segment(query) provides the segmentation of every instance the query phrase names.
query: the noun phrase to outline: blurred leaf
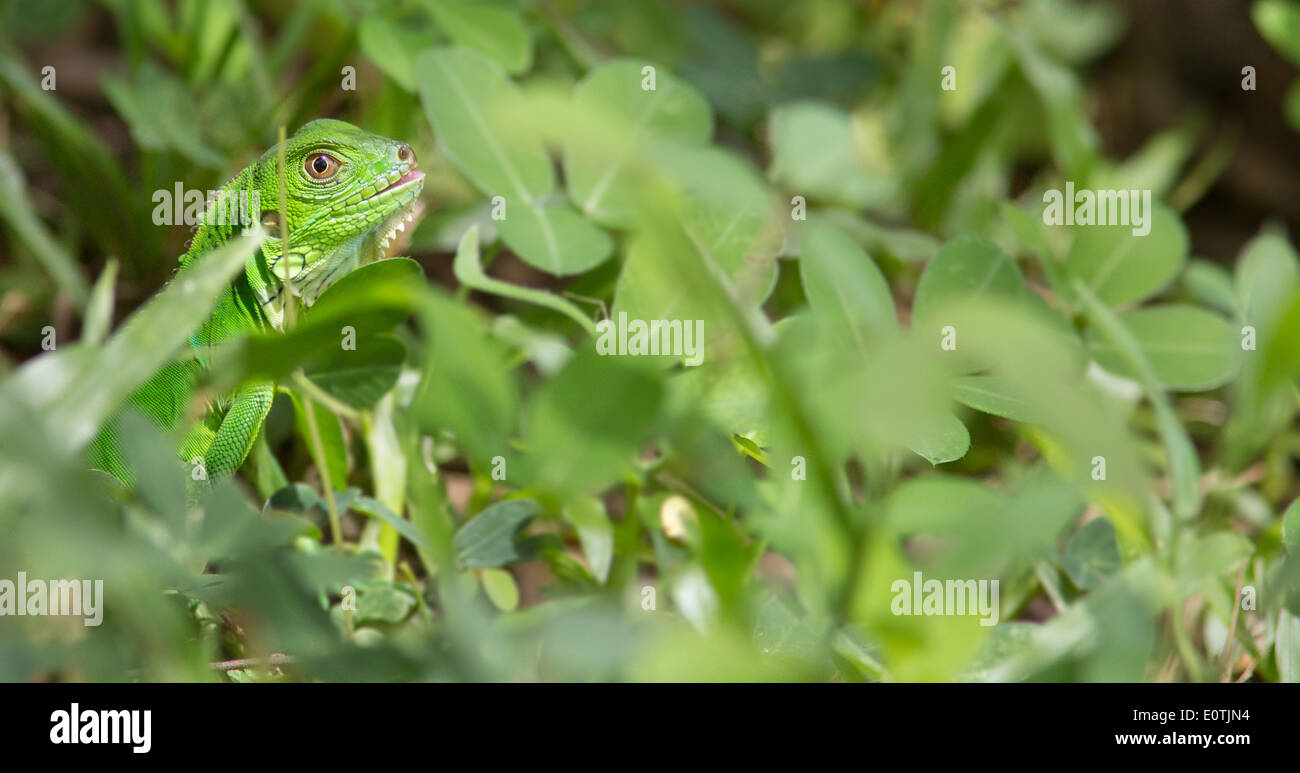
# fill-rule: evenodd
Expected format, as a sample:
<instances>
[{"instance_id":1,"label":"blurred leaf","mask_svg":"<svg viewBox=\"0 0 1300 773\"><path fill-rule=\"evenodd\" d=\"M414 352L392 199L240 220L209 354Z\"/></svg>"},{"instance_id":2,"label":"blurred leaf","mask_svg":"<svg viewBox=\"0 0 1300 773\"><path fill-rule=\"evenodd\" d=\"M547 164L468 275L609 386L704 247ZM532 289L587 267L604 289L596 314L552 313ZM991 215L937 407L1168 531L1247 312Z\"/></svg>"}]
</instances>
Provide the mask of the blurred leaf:
<instances>
[{"instance_id":1,"label":"blurred leaf","mask_svg":"<svg viewBox=\"0 0 1300 773\"><path fill-rule=\"evenodd\" d=\"M435 20L455 43L477 51L492 59L511 74L521 74L530 68L532 61L532 42L519 12L515 9L479 0L425 0L425 4Z\"/></svg>"},{"instance_id":2,"label":"blurred leaf","mask_svg":"<svg viewBox=\"0 0 1300 773\"><path fill-rule=\"evenodd\" d=\"M631 222L644 194L642 182L638 180L631 163L642 154L653 152L655 139L667 138L686 143L703 143L712 132L712 118L709 106L694 88L666 72L656 72L654 91L642 89L644 62L618 59L594 70L575 88L574 99L578 109L591 112L607 122L610 141L598 144L576 138L564 147L564 168L570 195L584 214L607 226L626 226Z\"/></svg>"},{"instance_id":3,"label":"blurred leaf","mask_svg":"<svg viewBox=\"0 0 1300 773\"><path fill-rule=\"evenodd\" d=\"M88 296L87 287L74 259L65 246L57 241L31 207L31 201L25 188L21 171L8 152L0 149L0 219L9 224L21 240L50 274L60 289L67 294L79 305L85 304Z\"/></svg>"},{"instance_id":4,"label":"blurred leaf","mask_svg":"<svg viewBox=\"0 0 1300 773\"><path fill-rule=\"evenodd\" d=\"M321 485L328 485L334 490L344 490L347 486L348 462L347 444L342 425L338 417L325 406L316 402L312 402L316 426L320 434L321 446L317 447L309 423L306 404L298 392L290 391L294 406L298 433L324 481Z\"/></svg>"},{"instance_id":5,"label":"blurred leaf","mask_svg":"<svg viewBox=\"0 0 1300 773\"><path fill-rule=\"evenodd\" d=\"M937 414L916 425L908 443L909 448L934 465L951 462L964 457L970 447L971 440L968 432L960 420L952 414Z\"/></svg>"},{"instance_id":6,"label":"blurred leaf","mask_svg":"<svg viewBox=\"0 0 1300 773\"><path fill-rule=\"evenodd\" d=\"M499 223L500 233L506 244L522 259L537 268L554 275L564 276L588 271L609 257L614 244L605 232L568 208L542 207L520 202L508 211L506 218Z\"/></svg>"},{"instance_id":7,"label":"blurred leaf","mask_svg":"<svg viewBox=\"0 0 1300 773\"><path fill-rule=\"evenodd\" d=\"M1089 589L1097 587L1120 568L1121 560L1115 529L1109 520L1099 516L1087 522L1069 539L1064 556L1064 567L1074 584L1081 589Z\"/></svg>"},{"instance_id":8,"label":"blurred leaf","mask_svg":"<svg viewBox=\"0 0 1300 773\"><path fill-rule=\"evenodd\" d=\"M575 527L585 556L593 574L600 583L605 583L608 579L614 555L614 530L601 500L595 497L579 497L564 508L563 513L565 520Z\"/></svg>"},{"instance_id":9,"label":"blurred leaf","mask_svg":"<svg viewBox=\"0 0 1300 773\"><path fill-rule=\"evenodd\" d=\"M533 555L527 549L529 542L518 540L518 536L536 516L540 509L536 501L528 499L508 499L490 506L466 522L456 533L453 539L453 548L459 564L466 568L495 568L519 561L529 560Z\"/></svg>"},{"instance_id":10,"label":"blurred leaf","mask_svg":"<svg viewBox=\"0 0 1300 773\"><path fill-rule=\"evenodd\" d=\"M868 341L897 332L898 326L889 286L871 258L843 232L833 227L812 223L804 233L800 269L806 294L813 309L831 324L831 330L845 335L855 342L858 350L866 354Z\"/></svg>"},{"instance_id":11,"label":"blurred leaf","mask_svg":"<svg viewBox=\"0 0 1300 773\"><path fill-rule=\"evenodd\" d=\"M517 387L506 365L506 355L499 343L488 334L480 317L468 306L455 302L440 292L433 292L421 312L422 328L428 342L424 377L411 405L422 427L450 429L455 435L456 441L475 462L482 463L506 452L508 438L514 426L518 400Z\"/></svg>"},{"instance_id":12,"label":"blurred leaf","mask_svg":"<svg viewBox=\"0 0 1300 773\"><path fill-rule=\"evenodd\" d=\"M313 358L304 364L303 369L307 378L327 393L353 408L366 409L378 402L396 383L406 356L406 348L400 341L390 336L375 335L355 340L355 349L340 348L327 350L324 354Z\"/></svg>"},{"instance_id":13,"label":"blurred leaf","mask_svg":"<svg viewBox=\"0 0 1300 773\"><path fill-rule=\"evenodd\" d=\"M415 71L415 60L427 41L427 37L406 26L396 24L378 15L366 15L361 20L358 30L358 39L361 49L369 59L406 91L414 92L416 88Z\"/></svg>"},{"instance_id":14,"label":"blurred leaf","mask_svg":"<svg viewBox=\"0 0 1300 773\"><path fill-rule=\"evenodd\" d=\"M505 196L508 207L535 202L550 192L554 185L554 175L550 161L539 139L528 131L528 124L511 118L521 105L519 91L497 64L478 53L466 49L442 47L424 51L416 61L415 78L426 113L449 157L487 196Z\"/></svg>"},{"instance_id":15,"label":"blurred leaf","mask_svg":"<svg viewBox=\"0 0 1300 773\"><path fill-rule=\"evenodd\" d=\"M852 116L840 109L829 104L808 101L781 105L769 117L770 142L773 150L772 161L767 174L792 195L801 195L811 200L823 200L856 208L882 205L895 195L898 184L889 161L879 156L878 148L864 147L856 136Z\"/></svg>"},{"instance_id":16,"label":"blurred leaf","mask_svg":"<svg viewBox=\"0 0 1300 773\"><path fill-rule=\"evenodd\" d=\"M512 575L505 569L481 569L480 576L484 590L490 600L496 608L504 612L514 611L517 607L519 602L519 590Z\"/></svg>"},{"instance_id":17,"label":"blurred leaf","mask_svg":"<svg viewBox=\"0 0 1300 773\"><path fill-rule=\"evenodd\" d=\"M1194 306L1171 304L1140 309L1119 315L1120 320L1135 339L1160 381L1166 388L1185 391L1203 391L1222 385L1232 378L1240 364L1240 340L1236 330L1221 317ZM1095 332L1089 332L1090 346L1100 365L1116 373L1131 378L1138 376L1111 344L1099 341Z\"/></svg>"},{"instance_id":18,"label":"blurred leaf","mask_svg":"<svg viewBox=\"0 0 1300 773\"><path fill-rule=\"evenodd\" d=\"M1251 16L1261 35L1276 49L1290 60L1293 65L1300 66L1300 5L1292 0L1256 0L1251 7Z\"/></svg>"},{"instance_id":19,"label":"blurred leaf","mask_svg":"<svg viewBox=\"0 0 1300 773\"><path fill-rule=\"evenodd\" d=\"M598 356L593 348L581 349L559 374L545 383L537 392L529 407L524 436L530 451L527 460L534 480L546 490L556 493L591 494L618 479L658 421L664 389L652 372L624 364L618 357Z\"/></svg>"},{"instance_id":20,"label":"blurred leaf","mask_svg":"<svg viewBox=\"0 0 1300 773\"><path fill-rule=\"evenodd\" d=\"M1068 268L1076 276L1082 279L1108 306L1119 307L1142 300L1160 291L1173 279L1186 260L1188 253L1188 238L1186 230L1177 214L1162 205L1156 205L1151 213L1150 233L1144 236L1133 235L1133 226L1080 226L1075 228L1076 236L1067 259Z\"/></svg>"}]
</instances>

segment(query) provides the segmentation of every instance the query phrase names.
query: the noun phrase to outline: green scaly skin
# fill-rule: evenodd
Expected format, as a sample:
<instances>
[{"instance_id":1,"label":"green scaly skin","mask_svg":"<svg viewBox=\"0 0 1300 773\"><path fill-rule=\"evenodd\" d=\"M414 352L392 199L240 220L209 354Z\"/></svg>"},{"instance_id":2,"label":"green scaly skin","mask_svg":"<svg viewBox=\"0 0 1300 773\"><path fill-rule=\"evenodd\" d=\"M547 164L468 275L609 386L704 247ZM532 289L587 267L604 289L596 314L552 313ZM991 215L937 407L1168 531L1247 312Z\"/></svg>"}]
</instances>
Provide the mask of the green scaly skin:
<instances>
[{"instance_id":1,"label":"green scaly skin","mask_svg":"<svg viewBox=\"0 0 1300 773\"><path fill-rule=\"evenodd\" d=\"M214 347L247 333L283 329L285 300L283 279L287 271L291 292L309 307L331 283L363 264L386 257L390 239L417 216L424 173L415 170L418 161L408 144L369 133L343 121L321 119L308 123L285 141L285 180L289 246L286 258L279 237L279 146L274 146L222 188L229 201L238 201L241 190L260 200L260 209L252 213L268 231L268 237L223 294L207 321L191 336L188 356L163 368L131 397L130 407L146 416L164 431L173 432L185 421L201 370L211 365ZM181 460L203 466L209 481L229 477L244 463L257 438L273 400L274 383L255 383L208 404L206 418L188 429L178 450ZM210 205L187 252L181 256L178 272L183 273L242 229L231 212L219 223L215 205ZM129 486L135 479L122 454L117 416L92 443L87 453L91 466L110 473Z\"/></svg>"}]
</instances>

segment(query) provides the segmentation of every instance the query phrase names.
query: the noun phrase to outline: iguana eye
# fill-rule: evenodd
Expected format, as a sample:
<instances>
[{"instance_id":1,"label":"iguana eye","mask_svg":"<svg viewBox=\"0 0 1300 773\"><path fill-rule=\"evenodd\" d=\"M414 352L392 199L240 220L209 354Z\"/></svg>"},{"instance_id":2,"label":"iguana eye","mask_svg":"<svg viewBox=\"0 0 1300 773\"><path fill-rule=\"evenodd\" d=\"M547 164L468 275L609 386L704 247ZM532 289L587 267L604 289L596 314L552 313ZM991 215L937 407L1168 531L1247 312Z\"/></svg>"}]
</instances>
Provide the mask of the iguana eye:
<instances>
[{"instance_id":1,"label":"iguana eye","mask_svg":"<svg viewBox=\"0 0 1300 773\"><path fill-rule=\"evenodd\" d=\"M334 176L337 172L340 164L338 160L326 153L317 153L308 157L305 163L305 170L312 179L319 180L325 180Z\"/></svg>"}]
</instances>

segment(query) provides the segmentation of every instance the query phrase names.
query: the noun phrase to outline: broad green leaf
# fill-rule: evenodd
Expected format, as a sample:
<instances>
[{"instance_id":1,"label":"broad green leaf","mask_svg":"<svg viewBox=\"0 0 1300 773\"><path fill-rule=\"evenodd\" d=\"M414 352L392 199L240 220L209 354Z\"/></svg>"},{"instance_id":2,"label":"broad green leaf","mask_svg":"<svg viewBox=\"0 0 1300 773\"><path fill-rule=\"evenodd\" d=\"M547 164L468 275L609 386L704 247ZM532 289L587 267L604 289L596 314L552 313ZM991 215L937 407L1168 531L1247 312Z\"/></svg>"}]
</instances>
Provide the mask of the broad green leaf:
<instances>
[{"instance_id":1,"label":"broad green leaf","mask_svg":"<svg viewBox=\"0 0 1300 773\"><path fill-rule=\"evenodd\" d=\"M814 311L830 323L831 329L853 340L857 349L864 353L868 350L868 342L878 337L896 333L898 326L889 286L874 262L860 246L839 229L814 222L804 232L801 248L800 269L805 292Z\"/></svg>"},{"instance_id":2,"label":"broad green leaf","mask_svg":"<svg viewBox=\"0 0 1300 773\"><path fill-rule=\"evenodd\" d=\"M560 276L584 273L610 257L614 244L606 233L567 207L543 207L525 203L517 203L508 209L506 218L498 223L500 233L506 244L524 261L545 272Z\"/></svg>"},{"instance_id":3,"label":"broad green leaf","mask_svg":"<svg viewBox=\"0 0 1300 773\"><path fill-rule=\"evenodd\" d=\"M508 206L534 202L551 192L555 181L551 162L540 139L518 115L522 102L519 90L496 63L475 51L453 47L441 47L424 51L417 59L415 69L416 82L425 111L449 157L479 189L489 196L504 196Z\"/></svg>"},{"instance_id":4,"label":"broad green leaf","mask_svg":"<svg viewBox=\"0 0 1300 773\"><path fill-rule=\"evenodd\" d=\"M406 356L406 348L400 341L389 336L373 336L356 340L354 349L328 349L323 356L315 357L303 365L304 375L325 392L354 408L366 409L378 402L396 383Z\"/></svg>"},{"instance_id":5,"label":"broad green leaf","mask_svg":"<svg viewBox=\"0 0 1300 773\"><path fill-rule=\"evenodd\" d=\"M997 376L977 375L959 377L953 381L953 398L965 405L986 413L1019 421L1030 421L1041 420L1041 401L1022 393L1014 381Z\"/></svg>"},{"instance_id":6,"label":"broad green leaf","mask_svg":"<svg viewBox=\"0 0 1300 773\"><path fill-rule=\"evenodd\" d=\"M934 465L950 462L962 458L970 448L970 436L963 423L954 415L949 413L935 415L923 423L916 425L914 434L908 444L910 449Z\"/></svg>"},{"instance_id":7,"label":"broad green leaf","mask_svg":"<svg viewBox=\"0 0 1300 773\"><path fill-rule=\"evenodd\" d=\"M1072 536L1067 544L1064 559L1064 567L1074 584L1081 589L1091 589L1099 586L1119 569L1122 562L1115 530L1109 519L1099 517L1087 522Z\"/></svg>"},{"instance_id":8,"label":"broad green leaf","mask_svg":"<svg viewBox=\"0 0 1300 773\"><path fill-rule=\"evenodd\" d=\"M494 456L506 454L508 440L513 430L517 405L517 387L508 368L505 350L488 332L482 319L471 307L457 302L440 292L433 292L421 312L422 329L429 345L425 358L425 376L411 405L422 426L428 429L449 429L454 433L457 444L479 463L484 464Z\"/></svg>"},{"instance_id":9,"label":"broad green leaf","mask_svg":"<svg viewBox=\"0 0 1300 773\"><path fill-rule=\"evenodd\" d=\"M1119 315L1120 320L1135 339L1160 381L1166 388L1187 391L1202 391L1222 385L1232 378L1240 364L1240 338L1233 326L1217 315L1191 305L1165 305L1141 309ZM1090 346L1098 362L1108 370L1132 378L1137 375L1111 343L1102 341L1095 331L1089 331Z\"/></svg>"},{"instance_id":10,"label":"broad green leaf","mask_svg":"<svg viewBox=\"0 0 1300 773\"><path fill-rule=\"evenodd\" d=\"M536 516L540 510L538 503L530 499L508 499L490 506L466 522L455 534L452 545L459 565L465 568L498 568L517 561L527 560L532 556L526 549L527 542L518 540L519 535Z\"/></svg>"},{"instance_id":11,"label":"broad green leaf","mask_svg":"<svg viewBox=\"0 0 1300 773\"><path fill-rule=\"evenodd\" d=\"M768 442L772 418L769 391L766 381L753 359L742 353L731 357L706 359L703 364L688 368L670 381L670 388L676 401L687 404L699 410L721 429L729 433L747 438L761 446Z\"/></svg>"},{"instance_id":12,"label":"broad green leaf","mask_svg":"<svg viewBox=\"0 0 1300 773\"><path fill-rule=\"evenodd\" d=\"M1274 230L1266 230L1247 243L1239 255L1234 269L1236 288L1237 308L1243 320L1265 330L1284 309L1290 297L1300 285L1300 257L1284 235Z\"/></svg>"},{"instance_id":13,"label":"broad green leaf","mask_svg":"<svg viewBox=\"0 0 1300 773\"><path fill-rule=\"evenodd\" d=\"M938 251L927 266L918 284L913 306L913 315L919 324L926 325L946 324L942 319L942 312L953 305L976 301L984 297L1022 298L1027 292L1017 266L995 243L985 237L972 235L959 237L948 242Z\"/></svg>"},{"instance_id":14,"label":"broad green leaf","mask_svg":"<svg viewBox=\"0 0 1300 773\"><path fill-rule=\"evenodd\" d=\"M427 42L427 35L397 24L377 15L369 14L362 17L358 30L358 41L362 50L368 58L405 90L412 92L416 91L415 61L418 54Z\"/></svg>"},{"instance_id":15,"label":"broad green leaf","mask_svg":"<svg viewBox=\"0 0 1300 773\"><path fill-rule=\"evenodd\" d=\"M616 60L594 70L576 87L574 99L578 109L589 111L608 122L610 142L572 141L564 149L565 174L571 198L584 213L603 224L613 226L628 226L641 203L645 188L632 167L651 162L655 139L669 138L683 143L703 143L712 132L712 118L708 104L693 87L660 68L656 70L656 88L651 90L642 89L644 61Z\"/></svg>"},{"instance_id":16,"label":"broad green leaf","mask_svg":"<svg viewBox=\"0 0 1300 773\"><path fill-rule=\"evenodd\" d=\"M607 582L614 555L614 528L605 510L603 502L599 498L583 496L576 499L565 507L562 514L565 520L576 529L585 556L593 574L601 584Z\"/></svg>"},{"instance_id":17,"label":"broad green leaf","mask_svg":"<svg viewBox=\"0 0 1300 773\"><path fill-rule=\"evenodd\" d=\"M897 193L898 183L892 162L861 137L861 126L855 131L854 118L840 108L826 103L809 101L782 105L771 113L769 130L773 156L768 172L769 177L791 195L799 195L808 200L822 200L855 208L871 207L887 203Z\"/></svg>"},{"instance_id":18,"label":"broad green leaf","mask_svg":"<svg viewBox=\"0 0 1300 773\"><path fill-rule=\"evenodd\" d=\"M532 41L518 10L480 0L425 0L425 4L437 23L455 43L477 51L495 61L511 74L522 74L530 68L532 61Z\"/></svg>"},{"instance_id":19,"label":"broad green leaf","mask_svg":"<svg viewBox=\"0 0 1300 773\"><path fill-rule=\"evenodd\" d=\"M1109 306L1116 307L1138 302L1160 291L1172 281L1187 259L1189 242L1187 233L1179 216L1163 205L1157 203L1146 216L1150 218L1150 232L1143 236L1134 235L1132 226L1075 226L1075 239L1067 258L1067 265L1072 274L1081 279Z\"/></svg>"},{"instance_id":20,"label":"broad green leaf","mask_svg":"<svg viewBox=\"0 0 1300 773\"><path fill-rule=\"evenodd\" d=\"M581 349L559 374L542 386L529 407L524 439L531 452L526 458L533 480L548 491L560 494L589 494L615 482L630 465L658 420L664 391L654 372L627 364L616 356L599 356L593 348Z\"/></svg>"},{"instance_id":21,"label":"broad green leaf","mask_svg":"<svg viewBox=\"0 0 1300 773\"><path fill-rule=\"evenodd\" d=\"M293 399L298 434L322 477L328 479L322 484L331 486L336 491L347 489L348 461L347 444L340 419L325 406L315 400L311 404L320 443L318 447L307 412L307 406L301 394L295 391L289 391Z\"/></svg>"},{"instance_id":22,"label":"broad green leaf","mask_svg":"<svg viewBox=\"0 0 1300 773\"><path fill-rule=\"evenodd\" d=\"M1183 275L1182 282L1187 291L1196 302L1213 308L1226 314L1235 314L1238 306L1232 275L1220 265L1201 259L1194 259L1189 264Z\"/></svg>"},{"instance_id":23,"label":"broad green leaf","mask_svg":"<svg viewBox=\"0 0 1300 773\"><path fill-rule=\"evenodd\" d=\"M415 546L426 549L431 547L428 537L413 522L399 516L379 501L367 496L357 496L348 502L347 506L356 511L384 522L398 532Z\"/></svg>"}]
</instances>

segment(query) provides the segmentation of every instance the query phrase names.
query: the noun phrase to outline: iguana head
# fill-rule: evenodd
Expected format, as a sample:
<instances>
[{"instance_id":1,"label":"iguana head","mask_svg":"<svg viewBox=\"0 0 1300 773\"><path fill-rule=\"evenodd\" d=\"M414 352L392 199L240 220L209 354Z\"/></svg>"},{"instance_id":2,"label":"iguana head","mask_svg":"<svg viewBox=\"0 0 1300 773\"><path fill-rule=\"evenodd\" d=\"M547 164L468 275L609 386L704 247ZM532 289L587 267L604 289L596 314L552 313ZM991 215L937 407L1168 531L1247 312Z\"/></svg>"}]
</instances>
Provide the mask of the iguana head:
<instances>
[{"instance_id":1,"label":"iguana head","mask_svg":"<svg viewBox=\"0 0 1300 773\"><path fill-rule=\"evenodd\" d=\"M256 164L254 186L260 193L262 225L269 231L262 250L271 274L278 286L287 271L293 293L309 305L334 281L364 263L387 256L390 240L417 216L424 173L416 170L417 159L409 144L377 135L342 121L323 119L307 123L285 141L286 216L289 228L289 253L286 261L281 261L278 146L267 151Z\"/></svg>"}]
</instances>

